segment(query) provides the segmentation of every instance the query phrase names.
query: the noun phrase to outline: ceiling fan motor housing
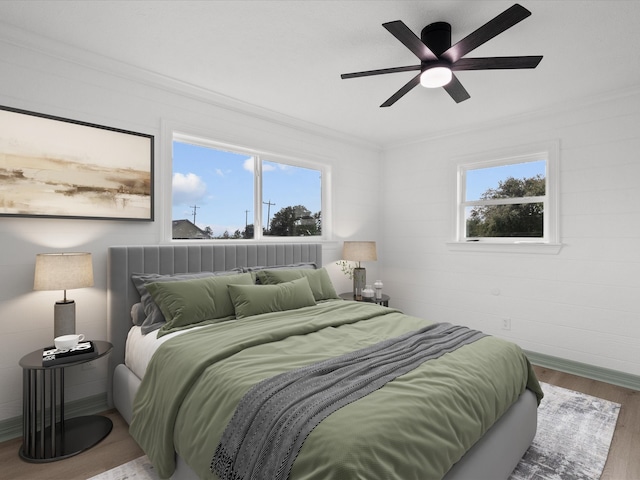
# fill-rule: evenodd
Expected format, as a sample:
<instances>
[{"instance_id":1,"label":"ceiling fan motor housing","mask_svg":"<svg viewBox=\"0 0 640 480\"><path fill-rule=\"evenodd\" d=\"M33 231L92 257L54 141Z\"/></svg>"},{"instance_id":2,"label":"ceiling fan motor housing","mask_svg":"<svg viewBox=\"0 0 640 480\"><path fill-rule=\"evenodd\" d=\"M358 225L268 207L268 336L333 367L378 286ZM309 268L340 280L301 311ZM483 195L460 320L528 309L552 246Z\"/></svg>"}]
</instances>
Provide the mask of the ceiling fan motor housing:
<instances>
[{"instance_id":1,"label":"ceiling fan motor housing","mask_svg":"<svg viewBox=\"0 0 640 480\"><path fill-rule=\"evenodd\" d=\"M421 30L421 41L438 57L451 47L451 25L446 22L436 22L428 25Z\"/></svg>"}]
</instances>

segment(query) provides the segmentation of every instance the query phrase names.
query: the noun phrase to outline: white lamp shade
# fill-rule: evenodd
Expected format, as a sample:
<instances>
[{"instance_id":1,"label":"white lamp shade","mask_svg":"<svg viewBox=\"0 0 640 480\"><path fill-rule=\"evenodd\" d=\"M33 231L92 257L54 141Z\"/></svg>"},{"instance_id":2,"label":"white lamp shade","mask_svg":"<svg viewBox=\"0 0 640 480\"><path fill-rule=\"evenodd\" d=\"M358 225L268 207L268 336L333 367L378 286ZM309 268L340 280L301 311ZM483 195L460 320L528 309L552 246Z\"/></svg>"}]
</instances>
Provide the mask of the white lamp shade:
<instances>
[{"instance_id":1,"label":"white lamp shade","mask_svg":"<svg viewBox=\"0 0 640 480\"><path fill-rule=\"evenodd\" d=\"M46 253L36 255L34 282L34 290L67 290L79 288L90 287L94 285L92 262L92 258L90 253L79 252L79 253Z\"/></svg>"},{"instance_id":2,"label":"white lamp shade","mask_svg":"<svg viewBox=\"0 0 640 480\"><path fill-rule=\"evenodd\" d=\"M343 247L343 260L356 261L360 262L365 261L377 261L376 244L374 241L345 241Z\"/></svg>"}]
</instances>

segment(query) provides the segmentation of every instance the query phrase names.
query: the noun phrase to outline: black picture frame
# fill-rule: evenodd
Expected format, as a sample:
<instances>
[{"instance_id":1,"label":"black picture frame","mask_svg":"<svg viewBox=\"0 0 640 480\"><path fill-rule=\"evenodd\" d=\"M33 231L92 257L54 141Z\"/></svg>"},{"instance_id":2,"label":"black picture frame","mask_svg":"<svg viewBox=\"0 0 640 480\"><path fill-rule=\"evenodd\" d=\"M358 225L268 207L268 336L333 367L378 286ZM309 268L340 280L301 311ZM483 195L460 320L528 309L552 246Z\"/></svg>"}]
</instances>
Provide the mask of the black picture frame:
<instances>
[{"instance_id":1,"label":"black picture frame","mask_svg":"<svg viewBox=\"0 0 640 480\"><path fill-rule=\"evenodd\" d=\"M0 105L0 216L154 221L154 136Z\"/></svg>"}]
</instances>

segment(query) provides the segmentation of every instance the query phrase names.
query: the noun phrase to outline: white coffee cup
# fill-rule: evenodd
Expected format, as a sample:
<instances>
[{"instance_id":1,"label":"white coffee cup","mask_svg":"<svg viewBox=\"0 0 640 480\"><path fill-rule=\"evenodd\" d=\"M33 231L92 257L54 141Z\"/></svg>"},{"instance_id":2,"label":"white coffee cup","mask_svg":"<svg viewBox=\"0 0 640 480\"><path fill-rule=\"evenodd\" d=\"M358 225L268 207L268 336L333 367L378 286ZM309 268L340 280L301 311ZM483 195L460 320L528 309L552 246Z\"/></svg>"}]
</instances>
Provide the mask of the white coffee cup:
<instances>
[{"instance_id":1,"label":"white coffee cup","mask_svg":"<svg viewBox=\"0 0 640 480\"><path fill-rule=\"evenodd\" d=\"M54 340L55 347L59 350L69 350L77 346L79 342L83 341L85 337L84 334L72 334L68 335L65 335L57 337Z\"/></svg>"}]
</instances>

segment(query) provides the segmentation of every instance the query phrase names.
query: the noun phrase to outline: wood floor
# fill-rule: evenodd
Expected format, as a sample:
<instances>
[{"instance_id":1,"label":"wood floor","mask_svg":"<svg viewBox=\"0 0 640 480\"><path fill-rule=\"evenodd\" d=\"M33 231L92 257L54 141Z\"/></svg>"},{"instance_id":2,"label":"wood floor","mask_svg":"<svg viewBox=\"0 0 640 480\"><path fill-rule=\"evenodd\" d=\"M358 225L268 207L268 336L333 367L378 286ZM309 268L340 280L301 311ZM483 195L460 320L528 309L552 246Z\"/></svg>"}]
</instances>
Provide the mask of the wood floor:
<instances>
[{"instance_id":1,"label":"wood floor","mask_svg":"<svg viewBox=\"0 0 640 480\"><path fill-rule=\"evenodd\" d=\"M86 452L61 461L43 464L33 464L22 461L18 454L22 439L15 439L0 444L0 479L13 480L83 480L139 457L143 453L127 432L127 425L116 411L104 412L114 422L114 429L101 443ZM620 403L622 406L613 439L609 456L601 480L640 480L640 392L539 367L535 367L538 377L541 381Z\"/></svg>"}]
</instances>

